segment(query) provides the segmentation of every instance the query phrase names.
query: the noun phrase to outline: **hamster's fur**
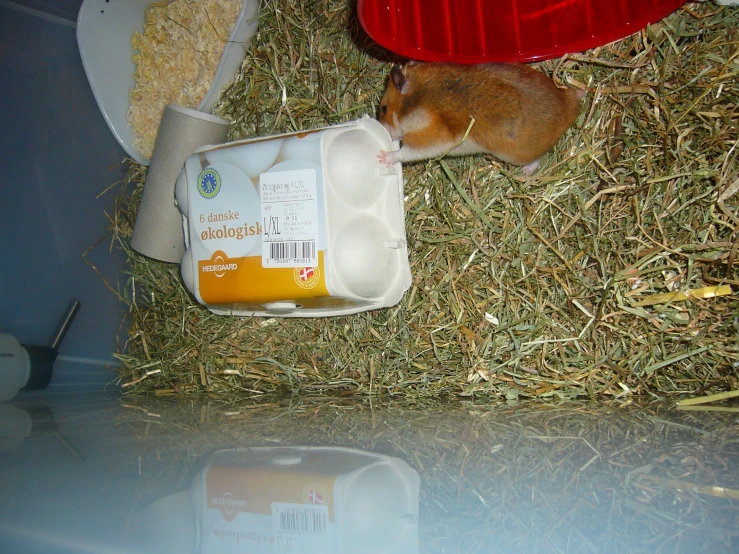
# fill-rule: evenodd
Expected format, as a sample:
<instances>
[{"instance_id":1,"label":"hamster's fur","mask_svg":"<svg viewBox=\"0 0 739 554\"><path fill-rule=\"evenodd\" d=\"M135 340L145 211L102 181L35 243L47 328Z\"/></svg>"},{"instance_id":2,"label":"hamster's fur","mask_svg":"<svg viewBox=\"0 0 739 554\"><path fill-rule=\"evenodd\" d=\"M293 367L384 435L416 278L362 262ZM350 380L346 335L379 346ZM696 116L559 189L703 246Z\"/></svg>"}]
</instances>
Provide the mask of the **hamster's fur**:
<instances>
[{"instance_id":1,"label":"hamster's fur","mask_svg":"<svg viewBox=\"0 0 739 554\"><path fill-rule=\"evenodd\" d=\"M524 173L529 174L535 170L543 154L550 149L580 114L580 101L586 93L572 88L558 88L550 78L529 66L517 64L494 64L462 65L447 63L410 62L404 66L392 66L387 87L379 108L378 118L394 140L403 141L399 151L379 153L378 160L385 165L431 158L445 154L456 155L482 152L491 154L502 161L524 166ZM469 127L469 135L462 141Z\"/></svg>"}]
</instances>

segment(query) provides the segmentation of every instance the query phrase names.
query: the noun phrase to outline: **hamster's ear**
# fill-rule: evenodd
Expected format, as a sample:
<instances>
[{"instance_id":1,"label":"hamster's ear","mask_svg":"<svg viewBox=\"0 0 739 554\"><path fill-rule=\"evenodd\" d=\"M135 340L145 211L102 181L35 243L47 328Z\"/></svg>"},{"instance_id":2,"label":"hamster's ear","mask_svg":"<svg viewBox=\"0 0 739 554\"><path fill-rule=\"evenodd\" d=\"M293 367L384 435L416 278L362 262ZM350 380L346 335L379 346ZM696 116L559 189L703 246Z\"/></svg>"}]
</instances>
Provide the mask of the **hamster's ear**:
<instances>
[{"instance_id":1,"label":"hamster's ear","mask_svg":"<svg viewBox=\"0 0 739 554\"><path fill-rule=\"evenodd\" d=\"M400 94L404 94L408 89L408 80L406 76L403 72L400 66L394 64L391 70L391 77L392 81Z\"/></svg>"}]
</instances>

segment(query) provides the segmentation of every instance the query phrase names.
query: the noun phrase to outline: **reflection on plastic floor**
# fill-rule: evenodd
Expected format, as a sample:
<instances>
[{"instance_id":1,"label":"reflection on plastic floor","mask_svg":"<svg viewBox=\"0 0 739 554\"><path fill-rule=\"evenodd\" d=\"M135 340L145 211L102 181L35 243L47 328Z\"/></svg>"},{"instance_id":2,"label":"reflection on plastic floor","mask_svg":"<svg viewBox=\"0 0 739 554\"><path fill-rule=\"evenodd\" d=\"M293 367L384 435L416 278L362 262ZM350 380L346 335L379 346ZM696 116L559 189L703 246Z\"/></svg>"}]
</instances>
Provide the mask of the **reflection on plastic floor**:
<instances>
[{"instance_id":1,"label":"reflection on plastic floor","mask_svg":"<svg viewBox=\"0 0 739 554\"><path fill-rule=\"evenodd\" d=\"M241 405L108 396L53 395L1 406L0 499L0 542L23 552L302 552L306 553L633 552L733 552L736 535L739 425L734 414L679 412L665 406L599 406L524 407L468 403L411 409L393 405L321 400Z\"/></svg>"}]
</instances>

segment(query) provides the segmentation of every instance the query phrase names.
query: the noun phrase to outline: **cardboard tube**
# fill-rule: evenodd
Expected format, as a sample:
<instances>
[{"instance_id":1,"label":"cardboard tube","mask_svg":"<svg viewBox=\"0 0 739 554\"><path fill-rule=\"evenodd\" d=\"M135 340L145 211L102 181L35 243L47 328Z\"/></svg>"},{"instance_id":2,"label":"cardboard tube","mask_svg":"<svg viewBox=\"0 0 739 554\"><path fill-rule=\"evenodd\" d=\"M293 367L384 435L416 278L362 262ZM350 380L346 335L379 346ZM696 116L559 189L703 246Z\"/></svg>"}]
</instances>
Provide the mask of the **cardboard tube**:
<instances>
[{"instance_id":1,"label":"cardboard tube","mask_svg":"<svg viewBox=\"0 0 739 554\"><path fill-rule=\"evenodd\" d=\"M175 205L174 194L175 184L187 157L198 148L205 145L221 144L226 141L229 126L229 122L209 114L178 106L168 105L164 112L155 144L131 240L131 247L142 254L166 262L179 263L185 250L182 215Z\"/></svg>"}]
</instances>

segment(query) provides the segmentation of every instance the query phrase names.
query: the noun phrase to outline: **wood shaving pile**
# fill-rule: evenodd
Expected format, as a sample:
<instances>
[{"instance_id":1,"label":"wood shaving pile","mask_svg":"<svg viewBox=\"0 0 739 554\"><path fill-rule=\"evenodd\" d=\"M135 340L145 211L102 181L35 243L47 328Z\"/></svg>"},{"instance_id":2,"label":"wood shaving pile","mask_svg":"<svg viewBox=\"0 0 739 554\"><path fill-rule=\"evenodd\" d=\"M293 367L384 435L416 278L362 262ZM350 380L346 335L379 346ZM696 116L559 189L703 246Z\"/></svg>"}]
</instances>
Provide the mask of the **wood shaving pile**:
<instances>
[{"instance_id":1,"label":"wood shaving pile","mask_svg":"<svg viewBox=\"0 0 739 554\"><path fill-rule=\"evenodd\" d=\"M134 132L134 145L145 157L151 157L163 111L169 103L195 109L209 90L225 47L242 7L242 0L176 0L152 4L146 11L143 33L134 30L131 41L133 49L137 51L132 58L136 66L134 87L130 92L130 105L128 113L128 121Z\"/></svg>"}]
</instances>

